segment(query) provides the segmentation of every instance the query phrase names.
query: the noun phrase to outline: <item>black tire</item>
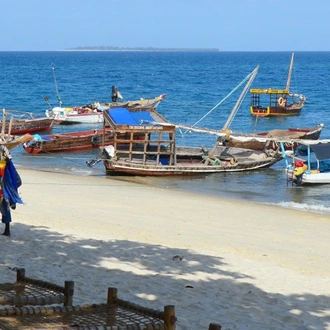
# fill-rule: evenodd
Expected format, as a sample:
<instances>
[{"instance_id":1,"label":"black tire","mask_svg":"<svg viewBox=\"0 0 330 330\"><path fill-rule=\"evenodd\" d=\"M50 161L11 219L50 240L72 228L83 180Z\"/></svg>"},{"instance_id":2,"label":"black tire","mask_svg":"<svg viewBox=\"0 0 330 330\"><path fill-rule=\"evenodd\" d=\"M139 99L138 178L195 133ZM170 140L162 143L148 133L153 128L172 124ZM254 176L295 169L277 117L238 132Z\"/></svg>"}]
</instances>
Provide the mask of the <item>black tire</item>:
<instances>
[{"instance_id":1,"label":"black tire","mask_svg":"<svg viewBox=\"0 0 330 330\"><path fill-rule=\"evenodd\" d=\"M95 135L91 138L91 142L93 146L98 146L99 144L99 136L97 135Z\"/></svg>"}]
</instances>

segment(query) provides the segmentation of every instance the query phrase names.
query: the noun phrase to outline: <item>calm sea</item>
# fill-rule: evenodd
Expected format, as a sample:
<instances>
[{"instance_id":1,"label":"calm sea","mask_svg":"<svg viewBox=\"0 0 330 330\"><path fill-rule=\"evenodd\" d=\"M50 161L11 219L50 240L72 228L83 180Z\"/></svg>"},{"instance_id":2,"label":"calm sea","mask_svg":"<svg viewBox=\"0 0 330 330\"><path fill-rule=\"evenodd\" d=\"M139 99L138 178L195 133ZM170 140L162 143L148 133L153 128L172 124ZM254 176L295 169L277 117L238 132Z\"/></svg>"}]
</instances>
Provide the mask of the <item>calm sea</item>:
<instances>
[{"instance_id":1,"label":"calm sea","mask_svg":"<svg viewBox=\"0 0 330 330\"><path fill-rule=\"evenodd\" d=\"M44 96L48 96L51 106L57 106L56 91L52 67L54 67L59 94L65 106L89 104L97 101L110 102L111 85L116 85L125 99L153 98L163 93L167 96L157 110L172 122L192 125L208 114L197 126L218 129L223 127L242 89L242 87L226 98L258 64L260 67L259 72L251 87L256 88L285 88L291 53L287 52L127 52L0 52L0 104L2 108L19 110L43 115L48 106L44 100ZM285 207L330 213L330 185L311 187L297 187L287 186L284 170L284 163L280 162L270 169L239 173L226 173L186 179L170 178L140 178L136 181L147 184L242 200L276 204ZM322 123L326 126L322 133L322 138L330 138L330 83L330 52L296 52L291 88L293 92L307 95L307 103L299 116L284 118L253 118L249 112L249 96L246 97L230 127L234 131L250 132L293 127L310 127ZM96 149L92 151L32 156L26 153L21 146L13 151L15 162L19 167L69 173L85 176L102 176L106 181L104 166L100 164L91 169L85 165L86 161L98 154ZM215 138L182 130L178 132L179 144L209 147L213 144ZM55 126L51 133L59 133L89 129L96 125ZM219 104L214 111L209 111Z\"/></svg>"}]
</instances>

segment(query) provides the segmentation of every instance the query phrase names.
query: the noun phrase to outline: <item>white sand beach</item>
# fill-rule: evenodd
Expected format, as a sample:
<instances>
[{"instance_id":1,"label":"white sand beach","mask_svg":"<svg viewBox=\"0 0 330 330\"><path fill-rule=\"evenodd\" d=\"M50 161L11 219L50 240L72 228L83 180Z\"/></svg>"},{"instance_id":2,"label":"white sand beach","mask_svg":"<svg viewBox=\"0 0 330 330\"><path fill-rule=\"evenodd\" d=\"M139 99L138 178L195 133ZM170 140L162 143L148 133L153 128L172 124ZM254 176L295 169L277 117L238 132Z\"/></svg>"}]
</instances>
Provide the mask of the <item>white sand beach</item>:
<instances>
[{"instance_id":1,"label":"white sand beach","mask_svg":"<svg viewBox=\"0 0 330 330\"><path fill-rule=\"evenodd\" d=\"M25 170L19 170L23 183L20 193L25 203L12 212L11 238L0 235L2 249L1 260L1 282L14 282L17 277L13 267L22 267L27 270L25 275L62 285L66 279L75 281L74 304L101 303L106 301L108 287L116 287L120 298L151 308L162 310L165 305L175 305L178 330L207 330L210 323L220 324L223 329L330 329L330 220L329 216L276 207L203 196L158 188L109 178L75 176Z\"/></svg>"}]
</instances>

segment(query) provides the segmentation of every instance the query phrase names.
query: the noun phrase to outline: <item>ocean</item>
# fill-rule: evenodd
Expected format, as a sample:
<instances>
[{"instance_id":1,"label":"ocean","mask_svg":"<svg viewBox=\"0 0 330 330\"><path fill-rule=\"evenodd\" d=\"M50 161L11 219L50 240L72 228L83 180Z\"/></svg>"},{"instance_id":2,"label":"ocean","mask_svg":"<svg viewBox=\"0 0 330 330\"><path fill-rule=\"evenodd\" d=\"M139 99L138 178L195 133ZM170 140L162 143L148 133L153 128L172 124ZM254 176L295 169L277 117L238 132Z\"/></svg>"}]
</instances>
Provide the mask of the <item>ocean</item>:
<instances>
[{"instance_id":1,"label":"ocean","mask_svg":"<svg viewBox=\"0 0 330 330\"><path fill-rule=\"evenodd\" d=\"M126 101L144 98L152 98L165 93L166 97L157 110L171 122L189 125L193 125L198 122L197 126L215 129L221 129L226 121L243 88L235 89L256 66L261 66L251 88L285 88L291 55L291 52L157 52L121 51L117 52L77 51L56 51L52 52L0 52L0 108L19 110L43 115L48 106L43 97L48 96L51 106L58 106L54 75L63 105L68 107L99 102L110 102L111 90L112 85L116 85ZM330 214L330 185L307 187L297 187L287 183L284 171L284 160L270 168L249 172L216 174L191 178L125 178L134 182L162 187L233 199L239 201L250 201L315 212ZM325 125L320 138L330 138L330 83L330 52L295 52L295 62L290 88L292 92L303 94L307 97L307 102L299 116L271 118L255 118L249 114L249 95L246 96L230 127L233 131L254 132L293 127L311 127L321 123ZM106 179L104 166L100 163L93 168L87 167L86 161L98 155L98 150L56 154L32 155L26 153L21 146L13 150L14 161L17 167L54 172L61 172L84 176L100 176ZM183 130L178 130L178 145L190 145L208 147L213 145L215 137ZM97 128L97 125L54 126L50 134L60 133Z\"/></svg>"}]
</instances>

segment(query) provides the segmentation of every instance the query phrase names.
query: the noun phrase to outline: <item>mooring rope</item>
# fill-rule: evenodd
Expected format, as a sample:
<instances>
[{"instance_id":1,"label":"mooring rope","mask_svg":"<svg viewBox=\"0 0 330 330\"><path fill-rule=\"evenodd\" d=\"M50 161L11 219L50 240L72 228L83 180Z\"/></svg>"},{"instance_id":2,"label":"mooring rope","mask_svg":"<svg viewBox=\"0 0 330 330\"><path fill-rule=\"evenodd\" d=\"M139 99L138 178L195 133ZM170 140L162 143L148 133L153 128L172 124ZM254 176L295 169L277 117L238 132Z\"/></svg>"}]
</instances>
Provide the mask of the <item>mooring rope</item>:
<instances>
[{"instance_id":1,"label":"mooring rope","mask_svg":"<svg viewBox=\"0 0 330 330\"><path fill-rule=\"evenodd\" d=\"M37 157L42 158L40 157L51 159L61 159L71 163L75 165L77 165L77 167L84 168L86 169L86 172L91 168L86 165L86 158L80 157L72 157L60 156L57 152L55 156L54 153L47 151L42 151L47 155L43 156L40 155ZM95 171L99 171L99 172L103 171L104 173L104 170L94 168ZM106 158L100 155L101 161ZM84 161L84 164L81 163L76 160L80 160ZM33 156L31 155L31 157L35 157Z\"/></svg>"},{"instance_id":2,"label":"mooring rope","mask_svg":"<svg viewBox=\"0 0 330 330\"><path fill-rule=\"evenodd\" d=\"M253 73L254 71L253 72L246 76L231 92L218 103L210 110L196 122L191 126L195 126L203 120L210 114L218 107L228 98L238 89L248 80ZM182 136L188 132L189 130L184 131L186 132L180 132Z\"/></svg>"}]
</instances>

